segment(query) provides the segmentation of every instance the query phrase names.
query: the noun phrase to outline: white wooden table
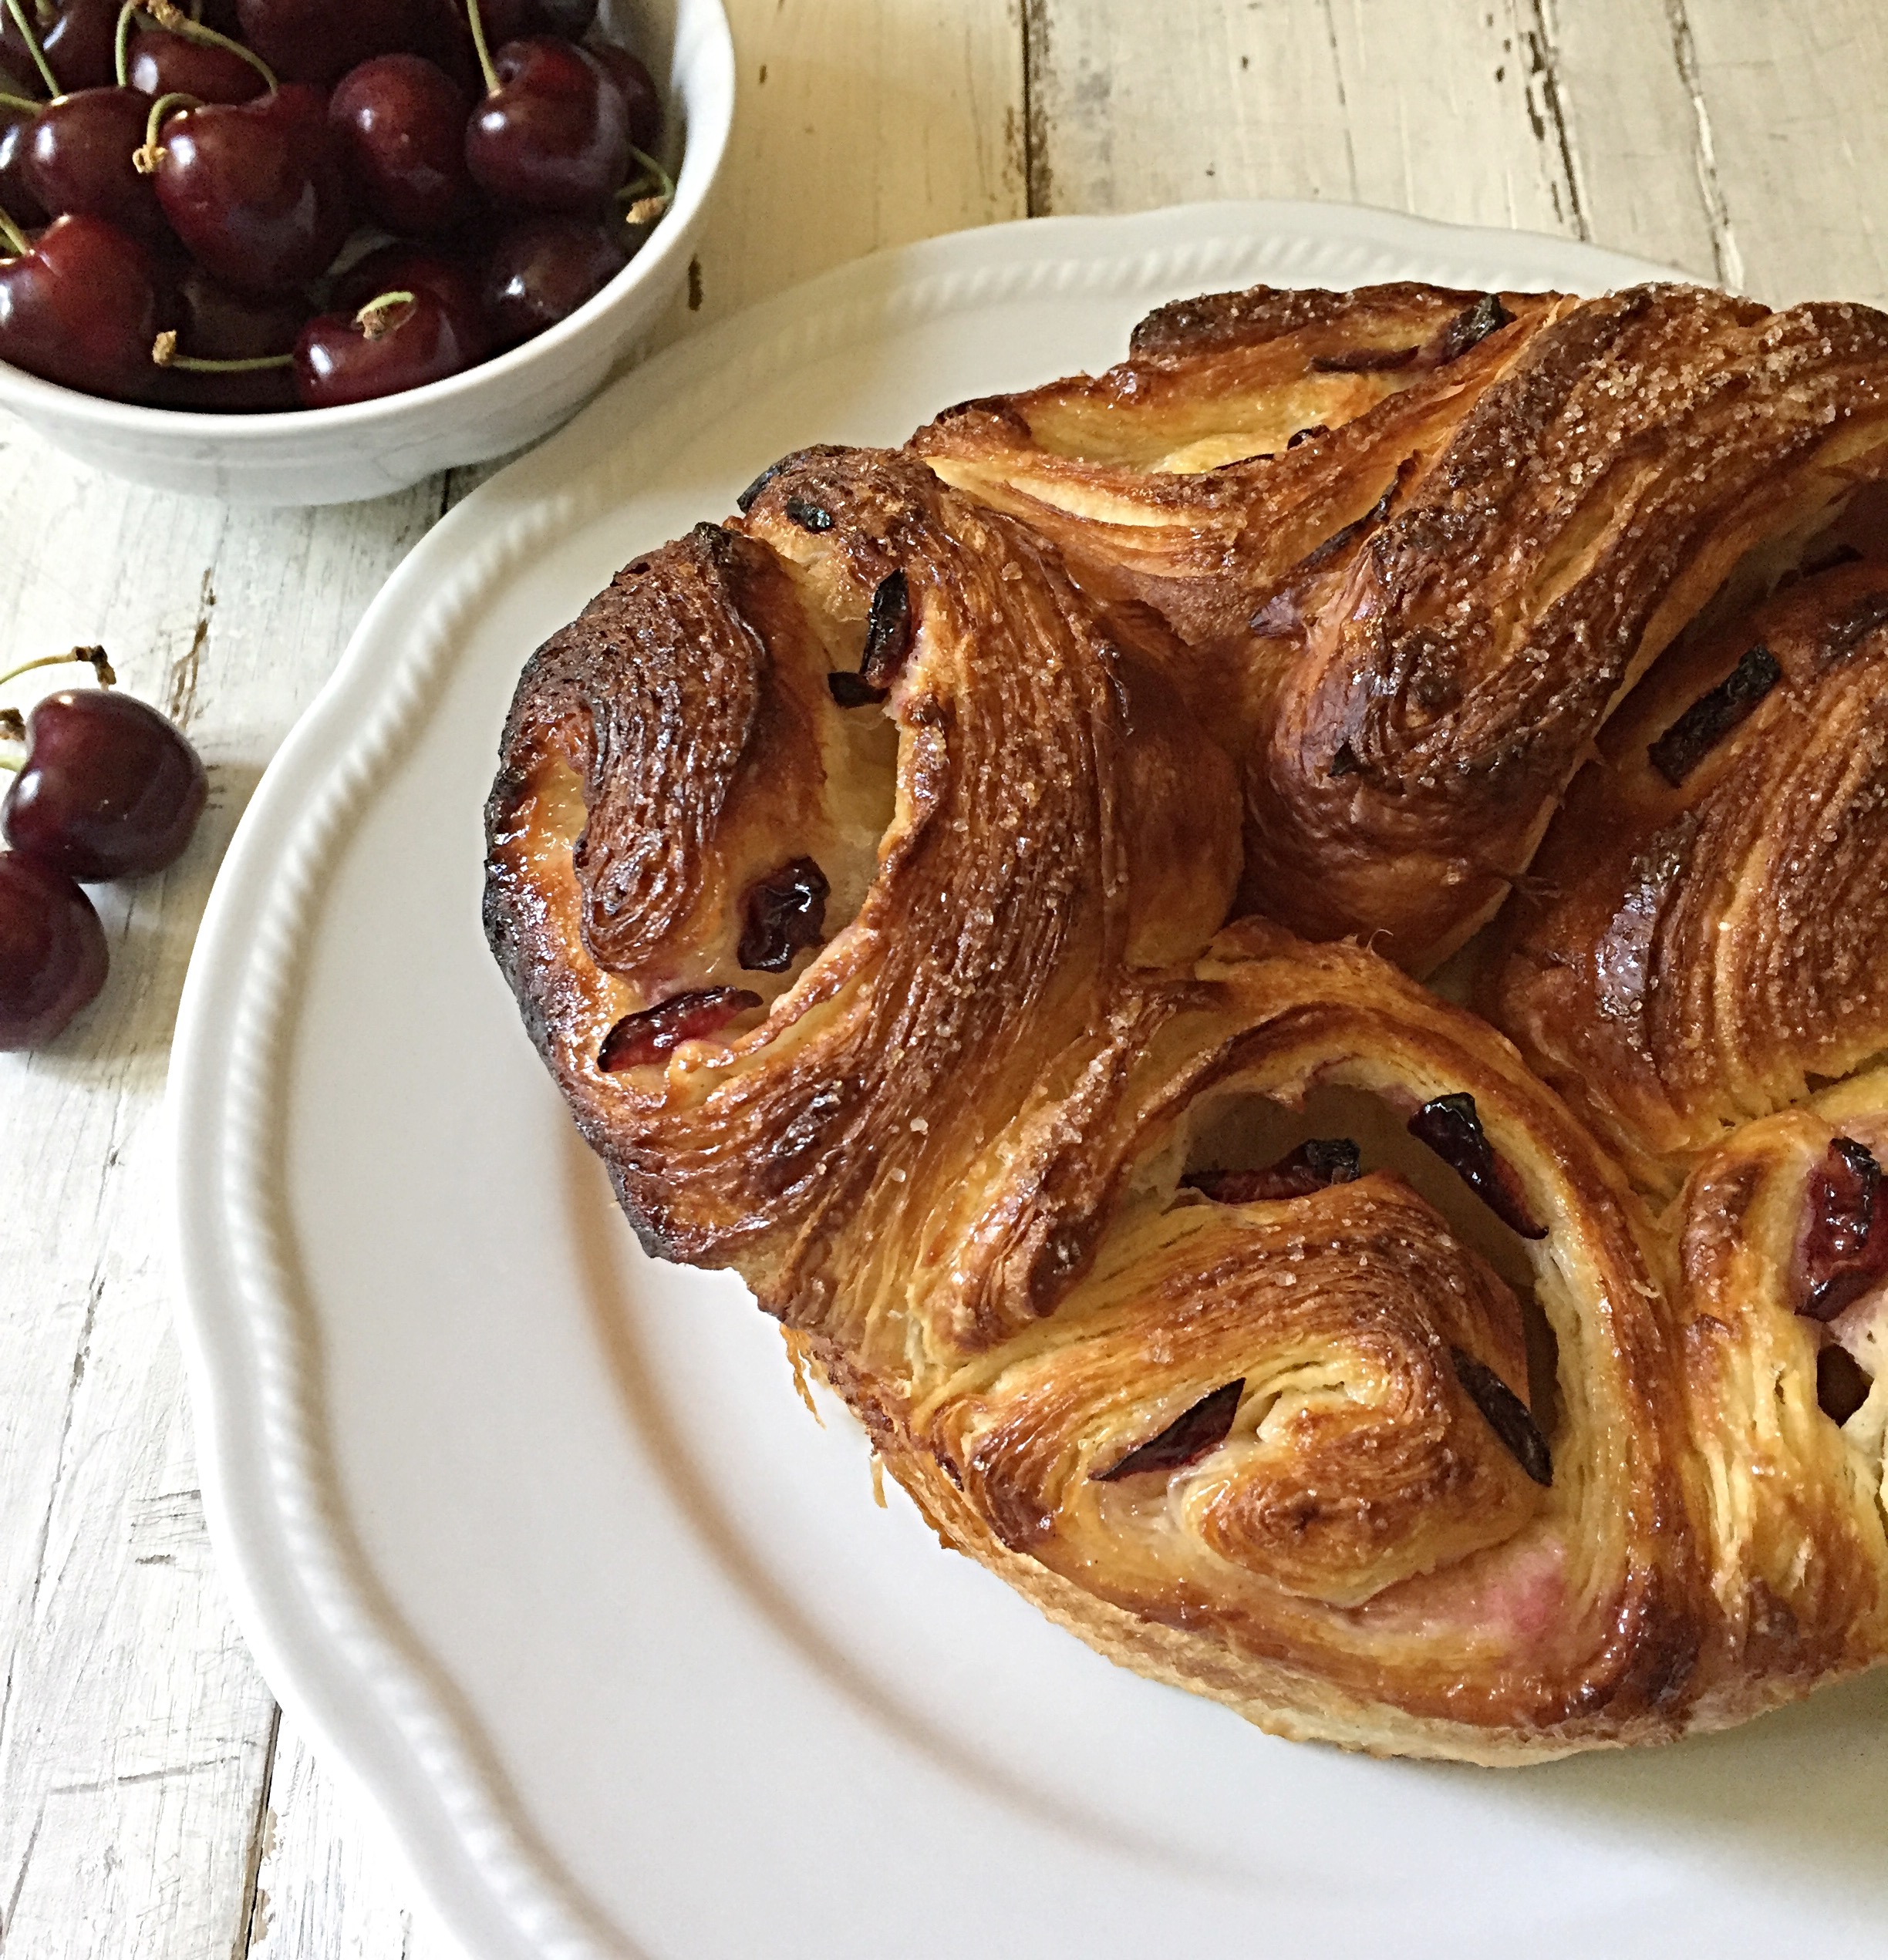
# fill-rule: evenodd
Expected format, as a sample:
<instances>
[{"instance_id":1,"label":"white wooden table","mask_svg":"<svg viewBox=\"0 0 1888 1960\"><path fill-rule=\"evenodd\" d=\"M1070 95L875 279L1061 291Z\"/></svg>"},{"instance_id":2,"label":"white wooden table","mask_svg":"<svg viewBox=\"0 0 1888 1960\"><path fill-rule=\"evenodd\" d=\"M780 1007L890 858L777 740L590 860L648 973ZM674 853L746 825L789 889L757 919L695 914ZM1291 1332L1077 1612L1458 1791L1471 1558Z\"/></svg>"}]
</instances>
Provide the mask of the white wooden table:
<instances>
[{"instance_id":1,"label":"white wooden table","mask_svg":"<svg viewBox=\"0 0 1888 1960\"><path fill-rule=\"evenodd\" d=\"M194 933L223 847L268 758L329 672L364 605L408 547L477 478L464 472L376 503L312 512L248 513L126 487L64 462L19 426L0 421L0 593L8 655L103 642L126 684L180 719L211 766L211 810L182 864L106 911L114 968L103 1000L50 1052L0 1059L0 1950L3 1960L204 1960L447 1955L377 1823L281 1716L233 1624L206 1541L171 1308L161 1106L170 1030ZM1357 200L1447 219L1576 234L1781 301L1817 294L1887 303L1888 12L1871 0L731 0L743 99L717 207L700 253L696 311L676 315L676 333L875 247L1025 214L1125 210L1194 199L1257 195Z\"/></svg>"}]
</instances>

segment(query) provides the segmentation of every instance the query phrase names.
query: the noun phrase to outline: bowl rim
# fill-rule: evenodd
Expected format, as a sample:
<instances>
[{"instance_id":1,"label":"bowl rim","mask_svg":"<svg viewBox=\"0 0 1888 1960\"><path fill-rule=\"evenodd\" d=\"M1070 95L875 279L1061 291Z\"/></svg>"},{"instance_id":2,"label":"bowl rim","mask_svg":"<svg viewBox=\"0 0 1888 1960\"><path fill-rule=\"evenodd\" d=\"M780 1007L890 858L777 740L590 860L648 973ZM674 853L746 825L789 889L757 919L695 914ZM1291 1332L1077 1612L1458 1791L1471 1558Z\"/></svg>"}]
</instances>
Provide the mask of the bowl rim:
<instances>
[{"instance_id":1,"label":"bowl rim","mask_svg":"<svg viewBox=\"0 0 1888 1960\"><path fill-rule=\"evenodd\" d=\"M706 70L686 98L672 86L669 98L681 108L683 146L673 203L645 244L615 276L575 312L541 334L451 375L397 393L330 407L240 413L173 409L113 399L46 380L0 359L0 406L29 421L50 413L69 424L157 439L167 436L250 449L289 436L386 423L416 408L444 406L494 381L521 377L533 361L585 335L610 310L656 275L691 243L694 222L721 167L732 127L736 91L733 49L723 0L676 0L676 52L692 44Z\"/></svg>"}]
</instances>

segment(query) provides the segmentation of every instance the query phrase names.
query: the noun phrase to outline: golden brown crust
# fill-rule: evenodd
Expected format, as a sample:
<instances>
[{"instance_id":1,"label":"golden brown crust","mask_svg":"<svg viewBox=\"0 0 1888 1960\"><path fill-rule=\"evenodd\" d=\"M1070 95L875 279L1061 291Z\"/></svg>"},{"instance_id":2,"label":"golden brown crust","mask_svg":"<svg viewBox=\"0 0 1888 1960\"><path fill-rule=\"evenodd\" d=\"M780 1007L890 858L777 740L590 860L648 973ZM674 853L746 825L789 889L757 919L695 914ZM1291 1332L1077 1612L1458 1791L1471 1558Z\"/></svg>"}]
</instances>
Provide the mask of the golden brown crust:
<instances>
[{"instance_id":1,"label":"golden brown crust","mask_svg":"<svg viewBox=\"0 0 1888 1960\"><path fill-rule=\"evenodd\" d=\"M1042 528L1094 589L1152 606L1193 649L1192 697L1226 726L1246 778L1248 874L1241 897L1315 939L1363 933L1413 971L1428 971L1491 916L1531 857L1558 799L1612 710L1657 655L1750 555L1815 527L1853 485L1888 466L1888 319L1866 308L1816 304L1779 313L1698 288L1649 287L1582 303L1552 295L1498 297L1512 320L1439 366L1421 358L1472 295L1399 286L1344 295L1230 295L1172 311L1147 333L1145 355L1108 375L971 406L919 431L915 446L956 483ZM1330 426L1296 450L1212 467L1215 441L1239 455L1301 418ZM1403 367L1325 372L1341 342L1357 362L1397 341L1417 351Z\"/></svg>"},{"instance_id":2,"label":"golden brown crust","mask_svg":"<svg viewBox=\"0 0 1888 1960\"><path fill-rule=\"evenodd\" d=\"M1863 958L1883 918L1716 945L1708 907L1671 938L1744 1046L1687 1076L1683 1041L1646 1037L1659 1106L1709 1119L1690 1185L1660 1216L1633 1188L1652 1135L1644 1066L1596 1067L1595 995L1535 1002L1511 957L1512 1025L1617 1144L1613 1155L1499 1032L1354 943L1310 944L1261 918L1223 924L1241 883L1289 915L1368 904L1410 955L1444 945L1531 850L1575 764L1644 668L1762 539L1820 524L1873 452L1877 322L1850 309L1788 314L1668 288L1586 303L1400 289L1221 297L1155 315L1122 369L939 419L910 452L807 450L766 473L735 519L639 558L525 670L488 811L487 930L537 1041L652 1251L738 1271L868 1428L878 1451L936 1529L1112 1659L1224 1701L1276 1731L1375 1750L1506 1763L1721 1726L1876 1660L1888 1645L1880 1486L1888 1384L1832 1416L1817 1399L1829 1362L1888 1378L1888 1235L1869 1238L1888 1090L1869 1077L1737 1130L1758 1077L1799 1104L1818 1065L1854 1067L1876 1012L1867 988L1805 992L1812 965ZM1717 785L1762 782L1764 809L1852 786L1814 878L1848 892L1874 883L1873 626L1828 650L1869 581L1852 567L1802 581L1759 617L1788 677L1674 791L1606 780L1612 836L1515 943L1588 943L1632 854L1682 803L1720 885L1753 862L1764 820ZM1155 444L1199 423L1202 369L1243 408L1220 417L1234 444L1308 389L1347 419L1266 466L1150 470ZM1732 660L1745 601L1734 581L1713 611L1615 722L1614 776ZM1104 477L1199 601L1189 612L1078 501ZM1289 526L1317 530L1361 497L1388 458L1398 496L1308 568ZM1292 779L1289 749L1320 756L1340 709L1354 762L1342 811ZM1769 825L1804 860L1833 820ZM1257 591L1267 631L1220 631ZM1439 899L1411 881L1468 862Z\"/></svg>"},{"instance_id":3,"label":"golden brown crust","mask_svg":"<svg viewBox=\"0 0 1888 1960\"><path fill-rule=\"evenodd\" d=\"M1667 1184L1736 1124L1804 1099L1812 1077L1839 1078L1888 1043L1888 564L1864 560L1802 580L1753 611L1676 648L1617 719L1607 749L1576 781L1504 922L1504 952L1491 977L1490 1010L1542 1074L1576 1102L1651 1185Z\"/></svg>"}]
</instances>

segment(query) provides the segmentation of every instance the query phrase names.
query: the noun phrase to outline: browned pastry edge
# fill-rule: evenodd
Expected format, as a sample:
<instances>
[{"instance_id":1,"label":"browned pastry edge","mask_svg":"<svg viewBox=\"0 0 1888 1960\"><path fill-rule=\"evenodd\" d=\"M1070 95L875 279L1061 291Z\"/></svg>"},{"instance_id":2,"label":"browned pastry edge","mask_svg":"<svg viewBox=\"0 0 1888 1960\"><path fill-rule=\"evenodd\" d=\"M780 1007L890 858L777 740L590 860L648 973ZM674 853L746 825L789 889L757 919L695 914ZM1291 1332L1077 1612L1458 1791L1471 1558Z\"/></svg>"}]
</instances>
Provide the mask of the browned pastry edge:
<instances>
[{"instance_id":1,"label":"browned pastry edge","mask_svg":"<svg viewBox=\"0 0 1888 1960\"><path fill-rule=\"evenodd\" d=\"M1764 604L1676 647L1614 721L1603 755L1577 778L1502 925L1487 978L1485 1009L1652 1188L1674 1187L1688 1166L1741 1123L1807 1098L1812 1079L1843 1077L1888 1046L1888 562L1862 558L1793 582Z\"/></svg>"},{"instance_id":2,"label":"browned pastry edge","mask_svg":"<svg viewBox=\"0 0 1888 1960\"><path fill-rule=\"evenodd\" d=\"M1414 972L1433 968L1494 913L1535 850L1557 800L1608 716L1659 653L1722 585L1818 526L1855 483L1888 466L1888 320L1865 307L1813 304L1778 312L1698 288L1646 287L1594 301L1500 295L1505 322L1440 365L1421 358L1462 295L1402 285L1346 293L1215 295L1156 315L1121 369L949 411L914 438L916 448L960 487L1042 529L1094 590L1158 611L1192 652L1180 685L1243 759L1247 789L1246 908L1264 909L1314 939L1365 933ZM1203 433L1215 409L1242 433L1223 466L1177 436ZM1267 416L1311 438L1283 453L1252 454Z\"/></svg>"}]
</instances>

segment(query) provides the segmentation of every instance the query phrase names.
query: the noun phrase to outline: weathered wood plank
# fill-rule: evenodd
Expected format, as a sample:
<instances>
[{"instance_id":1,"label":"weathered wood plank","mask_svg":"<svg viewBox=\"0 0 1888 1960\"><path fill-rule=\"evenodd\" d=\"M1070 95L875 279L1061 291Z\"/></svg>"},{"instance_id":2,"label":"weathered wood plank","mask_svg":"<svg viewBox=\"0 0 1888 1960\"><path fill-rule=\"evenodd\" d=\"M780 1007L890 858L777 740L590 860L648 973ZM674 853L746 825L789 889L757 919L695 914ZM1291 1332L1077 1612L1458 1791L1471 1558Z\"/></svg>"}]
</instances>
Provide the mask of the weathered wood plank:
<instances>
[{"instance_id":1,"label":"weathered wood plank","mask_svg":"<svg viewBox=\"0 0 1888 1960\"><path fill-rule=\"evenodd\" d=\"M0 531L16 541L0 604L1 642L19 656L94 640L108 645L130 691L169 706L196 739L212 772L211 807L186 859L160 880L99 896L114 963L104 996L61 1041L41 1055L0 1056L0 1185L9 1198L0 1297L0 1952L43 1960L228 1954L246 1916L275 1709L236 1632L208 1554L171 1316L163 1088L177 993L216 863L266 759L324 678L359 611L440 507L437 486L352 510L246 514L107 482L62 460L10 423L0 431ZM22 682L7 693L22 706L35 691Z\"/></svg>"},{"instance_id":2,"label":"weathered wood plank","mask_svg":"<svg viewBox=\"0 0 1888 1960\"><path fill-rule=\"evenodd\" d=\"M1457 221L1578 232L1582 220L1566 134L1542 49L1546 39L1535 0L1197 0L1185 8L1158 8L1076 0L1029 0L1030 184L1033 209L1057 213L1128 210L1203 198L1263 196L1355 200Z\"/></svg>"},{"instance_id":3,"label":"weathered wood plank","mask_svg":"<svg viewBox=\"0 0 1888 1960\"><path fill-rule=\"evenodd\" d=\"M712 320L859 254L944 232L1025 215L1023 45L1015 0L736 0L728 7L736 44L740 108L720 185L698 250L697 315Z\"/></svg>"},{"instance_id":4,"label":"weathered wood plank","mask_svg":"<svg viewBox=\"0 0 1888 1960\"><path fill-rule=\"evenodd\" d=\"M1888 305L1888 240L1880 219L1878 187L1888 172L1888 125L1881 106L1888 76L1888 14L1867 0L1805 6L1798 0L1665 0L1665 9L1684 59L1693 103L1699 169L1714 190L1728 278L1772 303L1835 295Z\"/></svg>"},{"instance_id":5,"label":"weathered wood plank","mask_svg":"<svg viewBox=\"0 0 1888 1960\"><path fill-rule=\"evenodd\" d=\"M1707 126L1701 126L1688 76L1689 51L1664 0L1540 0L1539 29L1524 29L1521 44L1530 66L1539 69L1542 95L1550 91L1564 130L1584 233L1595 242L1671 266L1695 277L1738 286L1742 281L1734 243L1724 226Z\"/></svg>"},{"instance_id":6,"label":"weathered wood plank","mask_svg":"<svg viewBox=\"0 0 1888 1960\"><path fill-rule=\"evenodd\" d=\"M284 1716L277 1742L248 1950L258 1960L458 1960L461 1952L423 1905L416 1904L412 1884L385 1837L384 1828L346 1783L325 1770L291 1719Z\"/></svg>"}]
</instances>

